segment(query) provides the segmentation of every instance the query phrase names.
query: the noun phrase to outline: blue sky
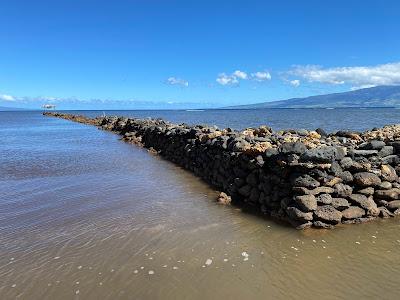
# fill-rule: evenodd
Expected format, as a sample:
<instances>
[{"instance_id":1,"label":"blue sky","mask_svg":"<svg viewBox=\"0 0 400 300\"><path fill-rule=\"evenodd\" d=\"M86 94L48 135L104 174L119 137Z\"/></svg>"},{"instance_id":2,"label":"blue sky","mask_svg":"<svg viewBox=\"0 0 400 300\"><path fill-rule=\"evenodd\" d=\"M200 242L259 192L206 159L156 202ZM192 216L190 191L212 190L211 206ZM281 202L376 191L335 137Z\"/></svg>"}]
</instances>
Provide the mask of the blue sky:
<instances>
[{"instance_id":1,"label":"blue sky","mask_svg":"<svg viewBox=\"0 0 400 300\"><path fill-rule=\"evenodd\" d=\"M400 84L400 1L340 1L124 1L78 0L38 1L2 0L0 4L0 35L2 43L0 49L0 106L7 106L36 108L47 102L54 102L61 108L91 109L180 108L213 107L261 102L348 90L383 84Z\"/></svg>"}]
</instances>

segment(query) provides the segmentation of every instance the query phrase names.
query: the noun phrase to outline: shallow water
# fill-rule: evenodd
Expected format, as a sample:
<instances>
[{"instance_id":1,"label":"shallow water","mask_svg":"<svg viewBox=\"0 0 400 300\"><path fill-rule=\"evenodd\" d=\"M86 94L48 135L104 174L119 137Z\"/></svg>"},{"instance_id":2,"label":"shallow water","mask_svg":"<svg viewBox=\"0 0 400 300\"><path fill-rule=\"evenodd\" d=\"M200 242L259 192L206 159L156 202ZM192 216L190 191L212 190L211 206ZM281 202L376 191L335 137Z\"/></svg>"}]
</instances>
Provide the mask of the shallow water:
<instances>
[{"instance_id":1,"label":"shallow water","mask_svg":"<svg viewBox=\"0 0 400 300\"><path fill-rule=\"evenodd\" d=\"M190 173L139 148L119 141L117 135L88 126L54 118L42 117L40 113L39 112L0 113L0 299L215 299L223 297L230 299L351 299L357 298L380 299L397 299L400 292L400 219L382 220L367 224L343 226L333 230L308 230L302 232L241 211L237 208L221 206L214 202L216 192Z\"/></svg>"}]
</instances>

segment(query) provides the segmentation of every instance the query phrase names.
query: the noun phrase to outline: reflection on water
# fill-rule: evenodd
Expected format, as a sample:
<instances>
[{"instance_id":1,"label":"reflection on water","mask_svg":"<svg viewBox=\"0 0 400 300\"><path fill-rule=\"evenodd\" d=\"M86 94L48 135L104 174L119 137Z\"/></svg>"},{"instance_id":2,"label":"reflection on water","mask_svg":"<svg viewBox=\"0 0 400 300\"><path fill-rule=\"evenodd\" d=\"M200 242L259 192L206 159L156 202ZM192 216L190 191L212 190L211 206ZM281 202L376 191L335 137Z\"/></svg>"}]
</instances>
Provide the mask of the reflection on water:
<instances>
[{"instance_id":1,"label":"reflection on water","mask_svg":"<svg viewBox=\"0 0 400 300\"><path fill-rule=\"evenodd\" d=\"M299 231L242 212L236 208L220 206L213 201L217 193L195 177L170 163L148 154L145 150L118 141L118 136L95 128L58 119L42 117L39 113L0 113L0 280L0 299L7 299L153 299L215 299L223 297L230 299L300 299L308 298L333 299L375 298L384 299L397 298L400 292L400 219L379 221L367 224L342 227L330 231L318 230Z\"/></svg>"}]
</instances>

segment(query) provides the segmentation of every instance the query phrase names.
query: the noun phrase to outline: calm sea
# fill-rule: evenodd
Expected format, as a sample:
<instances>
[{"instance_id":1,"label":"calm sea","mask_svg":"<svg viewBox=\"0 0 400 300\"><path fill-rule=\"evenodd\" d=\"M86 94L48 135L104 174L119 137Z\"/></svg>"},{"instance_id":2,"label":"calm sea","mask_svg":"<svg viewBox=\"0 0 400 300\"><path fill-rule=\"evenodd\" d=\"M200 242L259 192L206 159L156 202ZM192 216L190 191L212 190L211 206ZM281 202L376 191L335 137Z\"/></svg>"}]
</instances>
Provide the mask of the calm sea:
<instances>
[{"instance_id":1,"label":"calm sea","mask_svg":"<svg viewBox=\"0 0 400 300\"><path fill-rule=\"evenodd\" d=\"M367 224L346 226L329 231L319 230L298 231L241 211L234 207L221 206L215 203L216 191L188 172L138 147L121 142L117 135L88 126L59 119L42 116L40 112L0 112L0 299L221 299L397 299L400 292L400 219L382 220ZM339 110L188 111L118 111L105 113L138 117L161 117L176 122L216 124L221 127L242 128L266 124L276 129L287 128L324 128L329 131L343 128L361 130L390 123L400 123L400 111L392 109ZM103 114L98 112L79 112L93 116ZM243 256L243 252L249 253L248 260Z\"/></svg>"}]
</instances>

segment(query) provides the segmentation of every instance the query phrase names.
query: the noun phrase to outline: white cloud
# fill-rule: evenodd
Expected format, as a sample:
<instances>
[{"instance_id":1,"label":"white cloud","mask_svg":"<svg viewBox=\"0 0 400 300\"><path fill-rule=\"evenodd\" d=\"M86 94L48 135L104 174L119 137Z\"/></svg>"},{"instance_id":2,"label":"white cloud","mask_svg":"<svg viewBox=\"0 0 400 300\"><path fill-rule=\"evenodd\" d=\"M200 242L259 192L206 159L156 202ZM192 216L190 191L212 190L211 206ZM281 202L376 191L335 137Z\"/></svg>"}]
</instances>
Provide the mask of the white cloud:
<instances>
[{"instance_id":1,"label":"white cloud","mask_svg":"<svg viewBox=\"0 0 400 300\"><path fill-rule=\"evenodd\" d=\"M178 85L183 87L187 87L189 86L189 82L186 80L179 78L173 77L169 77L166 81L167 84L172 85Z\"/></svg>"},{"instance_id":2,"label":"white cloud","mask_svg":"<svg viewBox=\"0 0 400 300\"><path fill-rule=\"evenodd\" d=\"M244 72L239 70L237 70L231 75L234 76L240 79L246 80L248 77L247 73Z\"/></svg>"},{"instance_id":3,"label":"white cloud","mask_svg":"<svg viewBox=\"0 0 400 300\"><path fill-rule=\"evenodd\" d=\"M220 73L217 78L216 81L220 84L224 86L233 86L239 84L239 82L238 78L234 75L228 75L225 73Z\"/></svg>"},{"instance_id":4,"label":"white cloud","mask_svg":"<svg viewBox=\"0 0 400 300\"><path fill-rule=\"evenodd\" d=\"M4 94L2 95L0 95L0 100L7 101L14 101L16 100L13 96Z\"/></svg>"},{"instance_id":5,"label":"white cloud","mask_svg":"<svg viewBox=\"0 0 400 300\"><path fill-rule=\"evenodd\" d=\"M299 80L295 79L297 80L292 80L289 82L292 86L296 87L300 86L300 80Z\"/></svg>"},{"instance_id":6,"label":"white cloud","mask_svg":"<svg viewBox=\"0 0 400 300\"><path fill-rule=\"evenodd\" d=\"M263 72L257 71L259 72L252 73L251 76L253 80L261 82L264 81L272 80L270 79L272 78L269 72Z\"/></svg>"},{"instance_id":7,"label":"white cloud","mask_svg":"<svg viewBox=\"0 0 400 300\"><path fill-rule=\"evenodd\" d=\"M243 71L237 70L230 74L222 73L221 72L218 76L216 80L219 84L226 86L234 86L239 84L240 80L252 80L260 82L271 80L271 76L269 72L260 71L253 73L250 75Z\"/></svg>"},{"instance_id":8,"label":"white cloud","mask_svg":"<svg viewBox=\"0 0 400 300\"><path fill-rule=\"evenodd\" d=\"M289 75L299 76L311 82L317 82L329 84L350 84L356 87L369 87L381 85L396 85L400 84L400 62L395 63L391 63L372 66L342 67L328 68L324 68L320 66L311 65L305 66L296 66L289 72Z\"/></svg>"}]
</instances>

